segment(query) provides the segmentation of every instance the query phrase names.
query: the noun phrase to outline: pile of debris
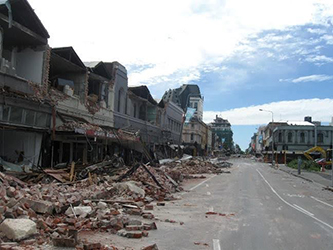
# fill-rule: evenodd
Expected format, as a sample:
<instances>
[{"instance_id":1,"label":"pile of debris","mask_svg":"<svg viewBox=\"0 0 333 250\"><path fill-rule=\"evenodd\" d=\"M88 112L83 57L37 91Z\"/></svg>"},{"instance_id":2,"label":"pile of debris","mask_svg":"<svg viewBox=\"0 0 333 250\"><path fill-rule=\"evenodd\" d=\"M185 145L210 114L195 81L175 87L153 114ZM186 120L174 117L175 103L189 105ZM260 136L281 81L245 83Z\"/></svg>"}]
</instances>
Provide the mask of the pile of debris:
<instances>
[{"instance_id":1,"label":"pile of debris","mask_svg":"<svg viewBox=\"0 0 333 250\"><path fill-rule=\"evenodd\" d=\"M184 161L175 161L166 163L160 168L164 171L175 181L180 182L185 179L195 178L195 175L209 174L213 174L230 173L230 171L223 169L232 167L232 163L220 160L218 158L210 160L210 161L199 158L194 158ZM203 175L199 177L204 177Z\"/></svg>"},{"instance_id":2,"label":"pile of debris","mask_svg":"<svg viewBox=\"0 0 333 250\"><path fill-rule=\"evenodd\" d=\"M80 231L107 232L129 238L139 238L148 236L150 230L157 229L154 216L149 210L153 210L152 201L168 201L177 199L172 194L182 190L180 183L184 178L189 178L194 174L217 174L222 172L221 163L216 164L200 159L189 159L185 161L179 161L169 162L159 167L153 167L148 164L138 163L131 167L126 167L121 159L115 156L102 162L82 169L72 164L67 170L61 169L54 169L44 170L38 173L39 183L28 184L13 176L0 172L0 248L9 248L13 246L21 246L33 249L44 246L51 243L56 246L73 247L84 247L84 249L97 249L95 243L79 242L78 235ZM222 163L225 167L230 164ZM113 247L103 249L117 249ZM45 181L46 176L49 180Z\"/></svg>"},{"instance_id":3,"label":"pile of debris","mask_svg":"<svg viewBox=\"0 0 333 250\"><path fill-rule=\"evenodd\" d=\"M16 244L22 246L30 245L36 247L52 243L56 246L75 246L79 244L77 237L79 231L88 230L108 232L131 238L148 237L149 231L157 229L155 222L150 220L154 219L154 215L150 212L146 211L145 208L152 209L152 205L148 205L153 199L146 195L144 187L141 183L131 181L118 183L106 178L100 178L97 184L90 185L88 180L72 185L65 185L57 183L28 185L14 177L0 173L0 205L0 248ZM138 215L142 217L142 221L138 219ZM20 243L5 243L9 241Z\"/></svg>"}]
</instances>

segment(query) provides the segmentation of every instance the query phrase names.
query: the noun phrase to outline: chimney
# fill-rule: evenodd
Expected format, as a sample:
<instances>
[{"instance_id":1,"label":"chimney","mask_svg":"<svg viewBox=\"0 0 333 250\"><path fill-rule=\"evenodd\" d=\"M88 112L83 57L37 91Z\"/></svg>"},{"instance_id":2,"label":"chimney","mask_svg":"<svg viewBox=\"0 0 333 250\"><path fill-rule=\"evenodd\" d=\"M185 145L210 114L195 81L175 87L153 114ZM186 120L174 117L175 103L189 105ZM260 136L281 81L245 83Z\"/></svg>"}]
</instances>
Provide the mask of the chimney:
<instances>
[{"instance_id":1,"label":"chimney","mask_svg":"<svg viewBox=\"0 0 333 250\"><path fill-rule=\"evenodd\" d=\"M310 116L306 116L304 119L304 121L306 121L312 123L312 117Z\"/></svg>"}]
</instances>

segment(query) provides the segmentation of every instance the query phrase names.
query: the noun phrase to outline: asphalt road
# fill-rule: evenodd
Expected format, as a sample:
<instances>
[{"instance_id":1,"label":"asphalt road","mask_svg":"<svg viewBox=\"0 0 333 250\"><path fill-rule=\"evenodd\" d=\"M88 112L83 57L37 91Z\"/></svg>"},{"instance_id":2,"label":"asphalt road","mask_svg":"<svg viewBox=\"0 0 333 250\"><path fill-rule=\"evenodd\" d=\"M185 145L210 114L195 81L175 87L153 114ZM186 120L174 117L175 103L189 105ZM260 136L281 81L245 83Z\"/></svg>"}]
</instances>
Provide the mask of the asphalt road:
<instances>
[{"instance_id":1,"label":"asphalt road","mask_svg":"<svg viewBox=\"0 0 333 250\"><path fill-rule=\"evenodd\" d=\"M254 162L248 159L234 159L231 174L224 174L210 177L198 183L186 185L191 191L182 195L182 199L166 206L155 212L161 219L172 219L185 224L159 223L160 226L155 235L151 235L149 241L158 243L159 249L248 249L333 249L333 193L329 191L323 191L321 186L290 175L286 173L272 168L265 164ZM206 212L217 212L223 215L214 214L207 215Z\"/></svg>"},{"instance_id":2,"label":"asphalt road","mask_svg":"<svg viewBox=\"0 0 333 250\"><path fill-rule=\"evenodd\" d=\"M122 246L126 249L138 249L156 242L160 250L203 249L223 250L240 249L250 250L255 249L261 250L268 249L309 249L314 250L333 249L333 192L322 190L322 186L296 177L282 171L274 169L265 164L255 162L249 159L232 159L233 165L230 174L212 175L206 178L189 182L185 186L188 192L179 193L182 199L167 203L165 207L155 207L153 212L158 219L158 230L149 232L149 237L138 240L99 235L100 239L108 240L118 246ZM165 222L168 219L176 223Z\"/></svg>"}]
</instances>

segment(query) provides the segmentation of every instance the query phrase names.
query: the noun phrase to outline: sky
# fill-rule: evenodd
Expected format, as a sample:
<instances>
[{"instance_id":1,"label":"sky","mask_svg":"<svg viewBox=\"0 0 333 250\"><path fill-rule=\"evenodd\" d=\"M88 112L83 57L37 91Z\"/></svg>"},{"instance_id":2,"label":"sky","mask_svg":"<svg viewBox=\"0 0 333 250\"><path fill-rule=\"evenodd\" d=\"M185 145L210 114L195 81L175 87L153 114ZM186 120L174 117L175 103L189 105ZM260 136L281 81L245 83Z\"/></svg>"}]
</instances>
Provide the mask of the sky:
<instances>
[{"instance_id":1,"label":"sky","mask_svg":"<svg viewBox=\"0 0 333 250\"><path fill-rule=\"evenodd\" d=\"M96 0L92 1L84 0L29 0L30 3L50 34L49 45L53 47L72 46L83 61L118 61L128 69L129 86L147 85L154 97L159 100L167 89L179 87L183 84L198 84L204 99L204 121L209 123L218 115L230 121L234 134L234 140L244 151L248 146L251 137L258 127L271 121L303 120L306 115L327 125L333 115L333 1L329 0L150 0ZM262 111L258 109L268 110L274 113Z\"/></svg>"}]
</instances>

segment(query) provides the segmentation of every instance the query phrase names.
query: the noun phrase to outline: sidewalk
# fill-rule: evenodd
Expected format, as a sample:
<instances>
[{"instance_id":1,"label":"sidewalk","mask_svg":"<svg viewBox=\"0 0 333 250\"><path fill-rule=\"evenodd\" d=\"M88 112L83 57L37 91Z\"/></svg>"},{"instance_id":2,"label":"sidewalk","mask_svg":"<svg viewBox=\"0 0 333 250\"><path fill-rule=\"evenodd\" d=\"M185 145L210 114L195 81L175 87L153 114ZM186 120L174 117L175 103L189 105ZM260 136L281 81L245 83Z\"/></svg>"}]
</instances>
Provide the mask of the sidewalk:
<instances>
[{"instance_id":1,"label":"sidewalk","mask_svg":"<svg viewBox=\"0 0 333 250\"><path fill-rule=\"evenodd\" d=\"M331 175L331 170L326 170L326 172L312 172L306 171L302 169L301 171L301 175L299 176L298 174L298 170L296 169L290 168L283 164L279 164L279 168L280 170L291 174L297 176L320 184L324 186L328 186L330 187L332 186Z\"/></svg>"}]
</instances>

